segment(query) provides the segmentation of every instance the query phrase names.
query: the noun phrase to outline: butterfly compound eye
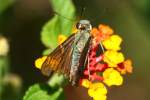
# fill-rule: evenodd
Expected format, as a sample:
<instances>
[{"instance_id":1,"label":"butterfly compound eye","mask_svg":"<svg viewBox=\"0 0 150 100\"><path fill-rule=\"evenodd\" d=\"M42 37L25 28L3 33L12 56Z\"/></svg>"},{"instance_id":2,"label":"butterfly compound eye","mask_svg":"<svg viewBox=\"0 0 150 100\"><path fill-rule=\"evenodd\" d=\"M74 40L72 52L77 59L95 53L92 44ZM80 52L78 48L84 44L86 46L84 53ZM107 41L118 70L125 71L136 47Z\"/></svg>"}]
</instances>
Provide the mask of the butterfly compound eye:
<instances>
[{"instance_id":1,"label":"butterfly compound eye","mask_svg":"<svg viewBox=\"0 0 150 100\"><path fill-rule=\"evenodd\" d=\"M81 23L77 23L76 26L77 29L81 30L85 30L86 25L85 25Z\"/></svg>"},{"instance_id":2,"label":"butterfly compound eye","mask_svg":"<svg viewBox=\"0 0 150 100\"><path fill-rule=\"evenodd\" d=\"M76 26L77 29L80 29L80 23L77 23Z\"/></svg>"}]
</instances>

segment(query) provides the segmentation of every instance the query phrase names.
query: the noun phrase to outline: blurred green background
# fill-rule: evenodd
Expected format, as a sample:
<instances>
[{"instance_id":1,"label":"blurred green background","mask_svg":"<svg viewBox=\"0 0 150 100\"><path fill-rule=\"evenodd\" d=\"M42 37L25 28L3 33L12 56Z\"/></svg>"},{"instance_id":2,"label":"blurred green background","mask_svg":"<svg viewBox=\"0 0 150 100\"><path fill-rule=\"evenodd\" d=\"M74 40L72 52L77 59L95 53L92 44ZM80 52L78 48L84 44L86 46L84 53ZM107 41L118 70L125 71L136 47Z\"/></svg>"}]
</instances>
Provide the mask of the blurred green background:
<instances>
[{"instance_id":1,"label":"blurred green background","mask_svg":"<svg viewBox=\"0 0 150 100\"><path fill-rule=\"evenodd\" d=\"M42 52L45 48L42 44L40 40L40 34L42 27L54 14L49 0L0 0L0 35L1 35L8 39L9 47L9 53L4 56L0 56L0 65L4 67L0 67L0 83L4 76L6 84L0 84L0 95L0 100L20 100L29 86L35 83L40 82L45 82L47 79L41 74L39 70L34 67L34 61L37 57L41 56ZM131 58L133 61L134 70L132 75L128 75L125 77L124 86L115 88L110 88L108 95L108 100L149 100L150 96L149 94L150 84L150 37L150 0L72 0L77 10L76 11L77 16L80 16L81 10L84 6L86 9L82 18L90 20L93 26L96 26L101 23L108 24L114 29L116 33L121 35L124 39L122 47L126 57ZM65 88L65 94L68 100L80 100L78 99L85 100L90 98L86 97L85 98L86 92L81 93L80 89L69 86ZM5 64L1 63L1 62L5 62Z\"/></svg>"}]
</instances>

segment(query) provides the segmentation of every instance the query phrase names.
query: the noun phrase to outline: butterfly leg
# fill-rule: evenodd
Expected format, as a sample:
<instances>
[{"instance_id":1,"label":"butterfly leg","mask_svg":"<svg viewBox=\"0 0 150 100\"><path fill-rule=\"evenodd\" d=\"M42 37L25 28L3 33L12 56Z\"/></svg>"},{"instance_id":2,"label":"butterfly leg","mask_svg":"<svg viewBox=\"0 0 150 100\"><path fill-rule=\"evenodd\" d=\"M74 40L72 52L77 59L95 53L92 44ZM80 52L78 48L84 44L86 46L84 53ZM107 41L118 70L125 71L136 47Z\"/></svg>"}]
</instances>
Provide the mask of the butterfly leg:
<instances>
[{"instance_id":1,"label":"butterfly leg","mask_svg":"<svg viewBox=\"0 0 150 100\"><path fill-rule=\"evenodd\" d=\"M90 68L89 63L90 61L89 56L89 52L88 55L88 61L87 65L88 69L88 76L90 81L91 76L90 75Z\"/></svg>"}]
</instances>

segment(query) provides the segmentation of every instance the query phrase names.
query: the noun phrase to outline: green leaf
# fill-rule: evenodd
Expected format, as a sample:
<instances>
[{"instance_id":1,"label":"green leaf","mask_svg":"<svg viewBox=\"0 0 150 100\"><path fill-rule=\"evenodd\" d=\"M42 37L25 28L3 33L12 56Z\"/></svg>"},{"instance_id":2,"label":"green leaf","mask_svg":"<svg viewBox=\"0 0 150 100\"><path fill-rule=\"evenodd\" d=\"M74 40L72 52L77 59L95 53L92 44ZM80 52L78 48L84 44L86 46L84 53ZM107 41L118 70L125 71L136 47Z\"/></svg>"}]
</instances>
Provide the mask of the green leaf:
<instances>
[{"instance_id":1,"label":"green leaf","mask_svg":"<svg viewBox=\"0 0 150 100\"><path fill-rule=\"evenodd\" d=\"M44 50L42 54L44 55L48 55L49 53L53 51L54 50L49 48L45 50Z\"/></svg>"},{"instance_id":2,"label":"green leaf","mask_svg":"<svg viewBox=\"0 0 150 100\"><path fill-rule=\"evenodd\" d=\"M52 18L43 28L41 35L42 43L43 41L44 45L50 48L52 48L56 46L57 44L57 39L58 33L61 31L59 29L58 16L56 16Z\"/></svg>"},{"instance_id":3,"label":"green leaf","mask_svg":"<svg viewBox=\"0 0 150 100\"><path fill-rule=\"evenodd\" d=\"M62 85L63 82L64 84L65 79L63 75L59 75L58 73L55 73L51 78L48 83L50 86L54 88Z\"/></svg>"},{"instance_id":4,"label":"green leaf","mask_svg":"<svg viewBox=\"0 0 150 100\"><path fill-rule=\"evenodd\" d=\"M50 48L54 48L58 45L57 40L59 34L65 34L67 37L71 32L71 30L73 25L73 21L69 19L74 19L75 15L75 10L74 5L73 5L71 0L51 0L51 3L53 7L54 11L58 13L58 16L57 14L49 21L45 24L42 30L41 34L41 38L42 42L46 47Z\"/></svg>"},{"instance_id":5,"label":"green leaf","mask_svg":"<svg viewBox=\"0 0 150 100\"><path fill-rule=\"evenodd\" d=\"M73 23L73 21L75 17L75 8L72 2L72 0L50 0L52 4L54 11L58 13L60 15L58 15L60 18L61 31L62 33L67 35L70 34Z\"/></svg>"},{"instance_id":6,"label":"green leaf","mask_svg":"<svg viewBox=\"0 0 150 100\"><path fill-rule=\"evenodd\" d=\"M0 14L4 11L11 5L16 1L14 0L0 0Z\"/></svg>"},{"instance_id":7,"label":"green leaf","mask_svg":"<svg viewBox=\"0 0 150 100\"><path fill-rule=\"evenodd\" d=\"M51 96L51 100L65 100L64 93L63 94L63 89L62 88L58 88L58 90L54 92Z\"/></svg>"},{"instance_id":8,"label":"green leaf","mask_svg":"<svg viewBox=\"0 0 150 100\"><path fill-rule=\"evenodd\" d=\"M32 86L31 86L25 94L25 97L24 95L23 100L59 100L57 99L61 97L62 99L65 98L61 96L63 96L63 89L61 88L57 88L57 90L55 90L46 85L36 84Z\"/></svg>"}]
</instances>

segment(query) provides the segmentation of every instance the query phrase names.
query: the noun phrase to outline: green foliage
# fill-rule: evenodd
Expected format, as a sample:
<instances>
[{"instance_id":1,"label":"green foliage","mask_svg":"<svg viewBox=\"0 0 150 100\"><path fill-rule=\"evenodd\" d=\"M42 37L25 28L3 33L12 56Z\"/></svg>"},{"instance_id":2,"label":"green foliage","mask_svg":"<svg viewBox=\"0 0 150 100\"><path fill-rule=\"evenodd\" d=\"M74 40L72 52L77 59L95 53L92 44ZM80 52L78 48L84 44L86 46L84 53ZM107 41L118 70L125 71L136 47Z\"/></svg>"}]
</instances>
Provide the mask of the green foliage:
<instances>
[{"instance_id":1,"label":"green foliage","mask_svg":"<svg viewBox=\"0 0 150 100\"><path fill-rule=\"evenodd\" d=\"M54 88L57 87L61 86L61 85L64 81L64 76L62 75L58 75L56 72L56 75L55 73L51 79L50 79L48 84L52 87Z\"/></svg>"},{"instance_id":2,"label":"green foliage","mask_svg":"<svg viewBox=\"0 0 150 100\"><path fill-rule=\"evenodd\" d=\"M16 1L14 0L0 0L0 14L5 10Z\"/></svg>"},{"instance_id":3,"label":"green foliage","mask_svg":"<svg viewBox=\"0 0 150 100\"><path fill-rule=\"evenodd\" d=\"M8 54L9 48L9 44L7 38L3 37L5 36L0 35L0 99L5 100L9 100L13 98L13 100L17 100L16 99L18 100L20 93L21 88L22 84L21 86L21 81L20 77L14 74L15 73L10 73L9 69L10 70L9 58Z\"/></svg>"},{"instance_id":4,"label":"green foliage","mask_svg":"<svg viewBox=\"0 0 150 100\"><path fill-rule=\"evenodd\" d=\"M57 14L45 24L42 30L41 35L41 39L43 43L46 47L51 48L51 49L56 47L58 45L57 43L57 39L59 34L65 34L67 37L71 32L71 30L73 25L73 21L69 19L74 19L75 14L75 10L74 6L71 1L72 0L51 0L51 3L53 7L54 12L57 12Z\"/></svg>"},{"instance_id":5,"label":"green foliage","mask_svg":"<svg viewBox=\"0 0 150 100\"><path fill-rule=\"evenodd\" d=\"M63 89L62 88L54 89L53 89L46 85L38 84L34 84L36 85L31 86L26 93L23 99L24 100L59 100L61 97L61 100L65 99L64 98L63 93Z\"/></svg>"},{"instance_id":6,"label":"green foliage","mask_svg":"<svg viewBox=\"0 0 150 100\"><path fill-rule=\"evenodd\" d=\"M6 56L0 56L0 76L4 77L8 72L8 68L9 64L8 61L8 57ZM1 79L1 78L0 77L0 79Z\"/></svg>"},{"instance_id":7,"label":"green foliage","mask_svg":"<svg viewBox=\"0 0 150 100\"><path fill-rule=\"evenodd\" d=\"M4 81L3 83L4 78L8 73L8 65L9 67L8 61L8 57L4 56L0 56L0 98L1 96L3 91L4 85Z\"/></svg>"}]
</instances>

